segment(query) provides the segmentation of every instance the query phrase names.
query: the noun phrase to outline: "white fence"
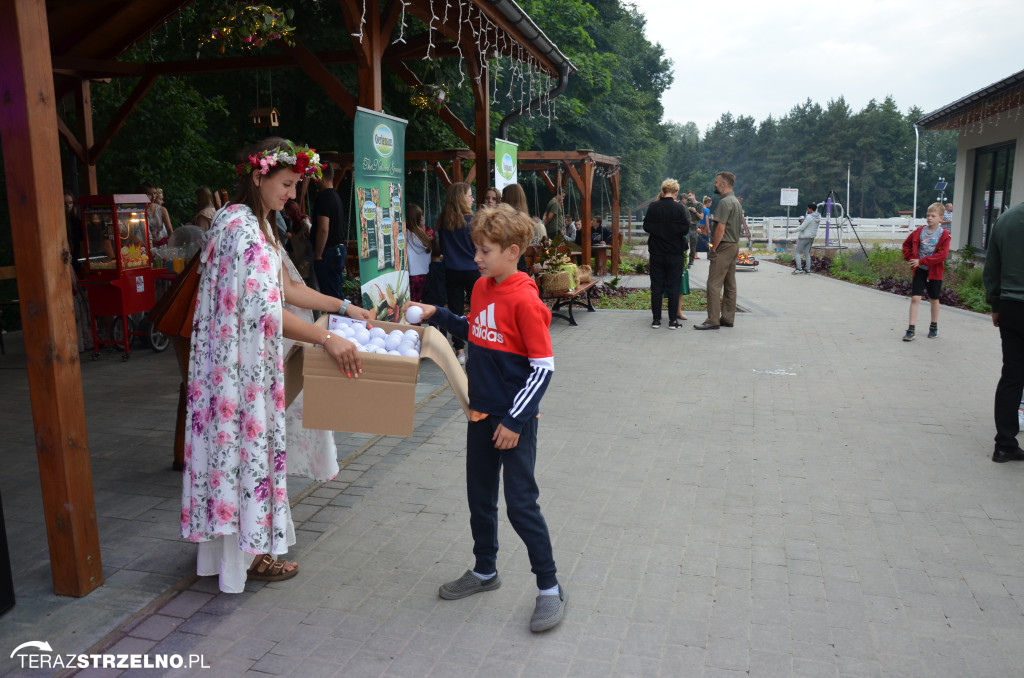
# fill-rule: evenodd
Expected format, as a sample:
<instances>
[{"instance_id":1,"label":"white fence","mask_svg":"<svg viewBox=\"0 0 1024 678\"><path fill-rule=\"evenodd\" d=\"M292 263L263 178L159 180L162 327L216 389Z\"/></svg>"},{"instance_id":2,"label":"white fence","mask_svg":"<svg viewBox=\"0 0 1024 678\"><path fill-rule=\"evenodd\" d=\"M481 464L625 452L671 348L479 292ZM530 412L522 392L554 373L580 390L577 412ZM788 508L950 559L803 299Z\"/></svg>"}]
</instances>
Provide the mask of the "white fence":
<instances>
[{"instance_id":1,"label":"white fence","mask_svg":"<svg viewBox=\"0 0 1024 678\"><path fill-rule=\"evenodd\" d=\"M866 244L902 244L911 229L911 219L906 217L881 219L855 219L851 222L844 219L838 224L831 219L826 229L826 223L822 220L815 240L815 244L825 244L827 235L829 244L842 244L849 245L856 242L857 236ZM789 217L789 231L787 231L787 217L747 217L753 240L780 246L795 241L796 231L800 224L797 217Z\"/></svg>"},{"instance_id":2,"label":"white fence","mask_svg":"<svg viewBox=\"0 0 1024 678\"><path fill-rule=\"evenodd\" d=\"M853 224L860 239L865 245L884 244L900 245L910 232L911 220L905 217L882 219L853 219ZM798 215L789 217L788 223L791 230L787 233L787 217L747 217L747 221L753 240L781 247L796 240L796 230L800 224ZM851 245L857 241L849 222L844 219L840 225L831 219L828 228L828 243ZM633 238L646 236L642 230L642 220L634 219L630 229ZM826 224L822 220L814 243L823 245L826 241ZM620 227L621 231L627 231L627 220L623 217ZM916 225L924 224L923 220L918 219ZM604 222L610 225L610 215Z\"/></svg>"}]
</instances>

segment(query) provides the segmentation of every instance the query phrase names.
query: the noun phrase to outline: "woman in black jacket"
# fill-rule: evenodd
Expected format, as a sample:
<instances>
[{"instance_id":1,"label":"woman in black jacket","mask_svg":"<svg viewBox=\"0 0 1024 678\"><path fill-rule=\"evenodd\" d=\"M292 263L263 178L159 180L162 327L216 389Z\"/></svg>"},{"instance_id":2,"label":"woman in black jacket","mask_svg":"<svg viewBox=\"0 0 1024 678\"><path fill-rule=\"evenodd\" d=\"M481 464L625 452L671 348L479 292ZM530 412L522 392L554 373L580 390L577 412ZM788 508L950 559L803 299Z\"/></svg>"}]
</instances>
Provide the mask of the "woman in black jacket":
<instances>
[{"instance_id":1,"label":"woman in black jacket","mask_svg":"<svg viewBox=\"0 0 1024 678\"><path fill-rule=\"evenodd\" d=\"M686 208L678 202L679 184L675 179L666 179L662 184L659 199L650 205L644 219L643 230L649 234L648 243L652 309L653 317L652 328L661 328L662 299L667 291L668 297L669 330L680 329L678 318L679 298L686 253L688 248L687 237L690 226Z\"/></svg>"}]
</instances>

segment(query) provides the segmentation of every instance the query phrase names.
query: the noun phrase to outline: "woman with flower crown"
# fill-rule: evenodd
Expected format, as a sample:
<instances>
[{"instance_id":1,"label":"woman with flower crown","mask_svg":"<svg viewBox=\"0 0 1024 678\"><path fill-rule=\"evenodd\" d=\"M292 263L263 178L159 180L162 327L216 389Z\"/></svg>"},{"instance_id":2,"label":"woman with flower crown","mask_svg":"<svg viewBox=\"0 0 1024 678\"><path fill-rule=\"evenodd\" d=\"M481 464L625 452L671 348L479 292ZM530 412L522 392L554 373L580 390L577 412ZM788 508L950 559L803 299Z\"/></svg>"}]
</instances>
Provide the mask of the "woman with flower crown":
<instances>
[{"instance_id":1,"label":"woman with flower crown","mask_svg":"<svg viewBox=\"0 0 1024 678\"><path fill-rule=\"evenodd\" d=\"M290 313L282 304L313 310L340 313L359 319L371 319L371 312L295 283L282 269L283 250L277 238L272 211L282 209L304 177L320 177L321 167L316 151L279 138L269 138L252 148L238 167L239 187L231 202L216 213L199 257L202 265L193 326L189 372L181 528L182 537L198 543L197 571L201 576L218 574L221 592L242 592L246 579L277 582L297 575L299 565L279 559L295 541L286 486L285 407L282 340L286 338L321 345L337 362L340 372L356 378L363 367L355 345Z\"/></svg>"}]
</instances>

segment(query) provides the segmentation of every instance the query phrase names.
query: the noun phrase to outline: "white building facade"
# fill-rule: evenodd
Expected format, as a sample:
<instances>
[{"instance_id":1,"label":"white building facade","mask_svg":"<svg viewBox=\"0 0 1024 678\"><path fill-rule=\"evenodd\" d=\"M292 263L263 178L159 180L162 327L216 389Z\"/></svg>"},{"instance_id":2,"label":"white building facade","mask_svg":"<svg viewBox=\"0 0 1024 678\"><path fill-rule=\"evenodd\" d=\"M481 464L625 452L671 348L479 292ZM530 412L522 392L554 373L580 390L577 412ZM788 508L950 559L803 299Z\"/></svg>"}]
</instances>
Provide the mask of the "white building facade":
<instances>
[{"instance_id":1,"label":"white building facade","mask_svg":"<svg viewBox=\"0 0 1024 678\"><path fill-rule=\"evenodd\" d=\"M957 130L959 134L953 199L954 213L951 226L952 248L958 250L969 244L980 254L984 253L992 225L1006 209L1024 200L1024 70L964 97L923 117L917 124L923 130Z\"/></svg>"}]
</instances>

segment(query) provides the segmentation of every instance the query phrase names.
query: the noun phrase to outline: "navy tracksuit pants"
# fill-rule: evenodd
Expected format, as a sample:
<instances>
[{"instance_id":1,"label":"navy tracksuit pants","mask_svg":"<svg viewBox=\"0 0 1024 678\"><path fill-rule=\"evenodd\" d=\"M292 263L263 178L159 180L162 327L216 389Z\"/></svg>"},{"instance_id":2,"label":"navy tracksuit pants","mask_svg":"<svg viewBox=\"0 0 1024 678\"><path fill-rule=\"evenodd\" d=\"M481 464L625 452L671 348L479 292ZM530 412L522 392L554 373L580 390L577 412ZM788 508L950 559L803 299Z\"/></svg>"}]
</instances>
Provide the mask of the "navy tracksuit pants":
<instances>
[{"instance_id":1,"label":"navy tracksuit pants","mask_svg":"<svg viewBox=\"0 0 1024 678\"><path fill-rule=\"evenodd\" d=\"M467 434L467 492L476 563L474 570L480 574L495 573L498 549L498 493L502 475L504 475L504 492L507 514L511 524L526 546L532 571L536 576L539 589L549 589L557 584L556 569L549 532L538 503L539 491L534 475L536 455L538 421L533 417L524 425L516 448L509 450L496 450L493 444L492 437L501 420L495 416L489 416L481 421L469 422Z\"/></svg>"}]
</instances>

